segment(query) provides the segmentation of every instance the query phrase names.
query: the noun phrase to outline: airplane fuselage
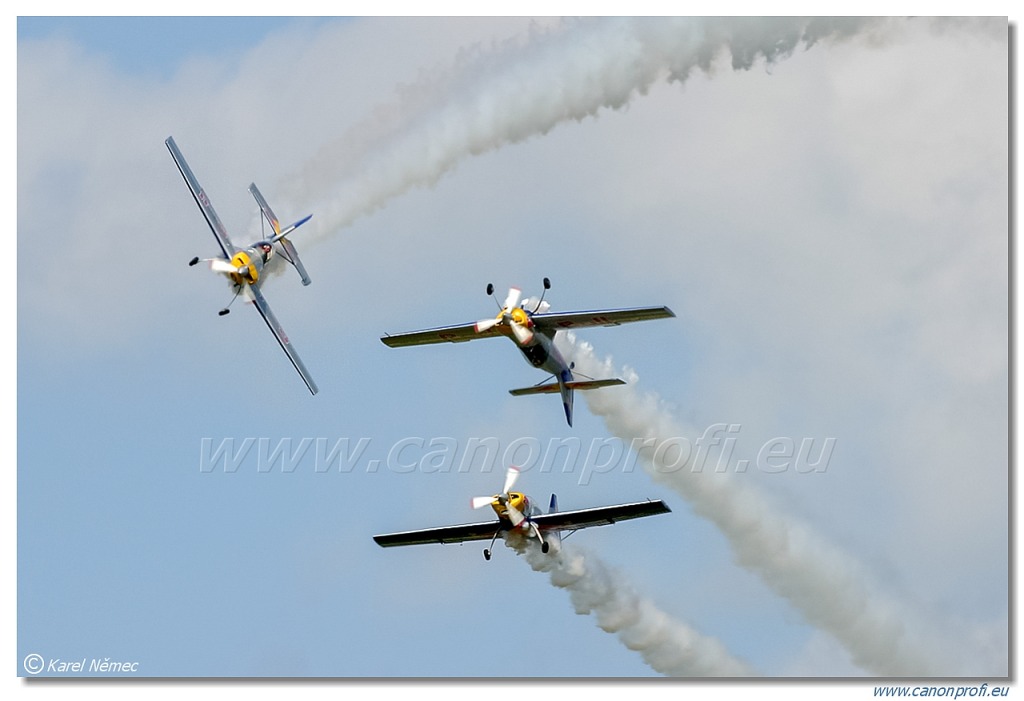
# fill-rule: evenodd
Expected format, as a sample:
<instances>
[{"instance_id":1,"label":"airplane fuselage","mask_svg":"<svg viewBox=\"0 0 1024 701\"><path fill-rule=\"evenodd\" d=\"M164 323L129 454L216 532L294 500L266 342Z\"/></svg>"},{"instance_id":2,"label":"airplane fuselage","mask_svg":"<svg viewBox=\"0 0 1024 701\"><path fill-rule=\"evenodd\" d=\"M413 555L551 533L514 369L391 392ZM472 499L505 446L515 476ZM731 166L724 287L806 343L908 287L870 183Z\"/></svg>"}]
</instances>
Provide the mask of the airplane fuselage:
<instances>
[{"instance_id":1,"label":"airplane fuselage","mask_svg":"<svg viewBox=\"0 0 1024 701\"><path fill-rule=\"evenodd\" d=\"M553 338L543 333L535 333L531 342L525 345L518 345L520 351L528 363L535 368L541 369L557 377L562 376L563 371L567 371L569 366L555 346Z\"/></svg>"},{"instance_id":2,"label":"airplane fuselage","mask_svg":"<svg viewBox=\"0 0 1024 701\"><path fill-rule=\"evenodd\" d=\"M498 517L507 528L510 529L515 527L509 514L509 507L521 513L526 519L519 525L525 530L529 529L528 521L531 516L541 512L530 500L525 494L513 492L508 494L507 500L500 497L496 498L491 502L491 506Z\"/></svg>"},{"instance_id":3,"label":"airplane fuselage","mask_svg":"<svg viewBox=\"0 0 1024 701\"><path fill-rule=\"evenodd\" d=\"M500 526L494 537L500 534L523 536L536 539L541 542L542 552L548 553L554 545L556 553L561 545L561 531L557 529L550 529L543 535L532 519L542 516L544 512L525 495L517 492L508 492L496 496L490 505L499 518ZM550 512L558 511L556 497L552 494ZM485 558L490 560L490 548L485 551Z\"/></svg>"},{"instance_id":4,"label":"airplane fuselage","mask_svg":"<svg viewBox=\"0 0 1024 701\"><path fill-rule=\"evenodd\" d=\"M554 332L539 331L535 329L529 313L521 308L515 308L509 315L512 321L521 327L529 330L529 338L524 341L516 336L511 325L506 324L495 327L504 335L511 339L531 366L545 371L559 378L565 377L564 373L569 370L569 365L555 346L554 339ZM497 317L501 319L504 315L505 311Z\"/></svg>"},{"instance_id":5,"label":"airplane fuselage","mask_svg":"<svg viewBox=\"0 0 1024 701\"><path fill-rule=\"evenodd\" d=\"M518 306L510 312L505 309L497 316L498 320L509 320L513 323L501 323L494 326L501 333L512 340L530 365L554 376L562 401L567 422L571 427L573 410L572 368L555 346L554 336L558 331L553 329L537 330L530 314Z\"/></svg>"}]
</instances>

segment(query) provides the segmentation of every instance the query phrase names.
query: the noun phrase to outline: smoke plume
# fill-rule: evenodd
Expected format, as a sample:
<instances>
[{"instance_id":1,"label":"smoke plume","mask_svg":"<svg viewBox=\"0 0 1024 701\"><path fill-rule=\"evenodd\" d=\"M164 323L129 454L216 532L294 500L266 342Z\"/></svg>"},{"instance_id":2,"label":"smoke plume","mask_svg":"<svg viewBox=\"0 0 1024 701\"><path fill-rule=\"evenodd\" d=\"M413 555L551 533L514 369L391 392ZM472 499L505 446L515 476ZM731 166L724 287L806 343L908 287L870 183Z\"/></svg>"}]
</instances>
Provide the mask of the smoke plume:
<instances>
[{"instance_id":1,"label":"smoke plume","mask_svg":"<svg viewBox=\"0 0 1024 701\"><path fill-rule=\"evenodd\" d=\"M719 641L704 636L688 625L659 610L653 603L637 594L619 572L607 566L593 554L564 544L557 553L543 554L536 542L522 537L509 537L506 544L523 555L535 571L549 573L553 585L568 590L575 610L579 615L593 614L604 631L616 634L625 646L640 653L647 664L656 671L669 676L734 677L748 676L753 674L746 664L730 655Z\"/></svg>"},{"instance_id":2,"label":"smoke plume","mask_svg":"<svg viewBox=\"0 0 1024 701\"><path fill-rule=\"evenodd\" d=\"M779 510L751 486L727 472L696 470L665 464L657 451L641 451L639 460L650 476L687 499L696 514L709 520L727 537L739 565L758 574L771 589L788 600L811 624L832 634L846 649L857 666L881 676L930 676L938 674L967 673L959 668L970 664L976 674L979 662L971 663L955 652L950 631L943 630L911 606L884 592L858 562L809 527ZM643 395L635 390L635 373L618 373L609 360L598 361L591 346L566 333L566 356L574 360L579 373L595 377L625 376L629 385L610 391L585 392L589 409L604 420L611 433L632 444L633 439L667 440L698 433L677 423L654 395ZM991 674L1006 674L990 663Z\"/></svg>"},{"instance_id":3,"label":"smoke plume","mask_svg":"<svg viewBox=\"0 0 1024 701\"><path fill-rule=\"evenodd\" d=\"M571 20L550 29L535 28L526 39L488 49L465 50L454 68L404 89L397 103L377 108L371 118L327 146L290 181L294 198L323 198L313 209L317 212L317 230L326 235L383 206L386 202L415 186L430 186L462 160L545 133L563 123L597 115L603 109L619 109L660 81L684 82L695 70L711 71L717 59L727 54L734 69L749 69L759 62L771 63L826 39L842 39L870 31L876 35L892 25L892 21L861 18L630 18Z\"/></svg>"}]
</instances>

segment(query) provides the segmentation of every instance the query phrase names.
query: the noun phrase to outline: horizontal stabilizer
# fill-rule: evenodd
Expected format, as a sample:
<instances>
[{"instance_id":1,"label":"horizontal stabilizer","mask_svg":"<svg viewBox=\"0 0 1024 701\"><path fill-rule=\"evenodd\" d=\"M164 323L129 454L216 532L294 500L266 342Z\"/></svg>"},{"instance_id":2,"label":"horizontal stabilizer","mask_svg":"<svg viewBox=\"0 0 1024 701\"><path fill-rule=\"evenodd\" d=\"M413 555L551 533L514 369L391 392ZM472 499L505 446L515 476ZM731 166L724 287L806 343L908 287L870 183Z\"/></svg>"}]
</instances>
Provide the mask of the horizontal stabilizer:
<instances>
[{"instance_id":1,"label":"horizontal stabilizer","mask_svg":"<svg viewBox=\"0 0 1024 701\"><path fill-rule=\"evenodd\" d=\"M310 285L311 280L303 265L293 244L285 237L303 224L311 219L311 214L282 230L279 220L256 185L252 183L248 189L257 202L264 216L274 232L274 236L269 240L280 244L284 250L286 259L295 267L301 278L304 286Z\"/></svg>"},{"instance_id":2,"label":"horizontal stabilizer","mask_svg":"<svg viewBox=\"0 0 1024 701\"><path fill-rule=\"evenodd\" d=\"M623 380L616 378L600 380L571 381L564 384L567 389L580 390L590 390L599 388L626 384ZM525 388L508 390L512 396L520 396L538 394L545 394L558 393L560 389L559 383L555 382L547 384L537 385Z\"/></svg>"},{"instance_id":3,"label":"horizontal stabilizer","mask_svg":"<svg viewBox=\"0 0 1024 701\"><path fill-rule=\"evenodd\" d=\"M287 257L299 274L303 285L307 286L311 283L311 279L308 274L298 255L297 251L291 241L285 238L280 238L279 243L285 251ZM302 222L307 221L309 217Z\"/></svg>"}]
</instances>

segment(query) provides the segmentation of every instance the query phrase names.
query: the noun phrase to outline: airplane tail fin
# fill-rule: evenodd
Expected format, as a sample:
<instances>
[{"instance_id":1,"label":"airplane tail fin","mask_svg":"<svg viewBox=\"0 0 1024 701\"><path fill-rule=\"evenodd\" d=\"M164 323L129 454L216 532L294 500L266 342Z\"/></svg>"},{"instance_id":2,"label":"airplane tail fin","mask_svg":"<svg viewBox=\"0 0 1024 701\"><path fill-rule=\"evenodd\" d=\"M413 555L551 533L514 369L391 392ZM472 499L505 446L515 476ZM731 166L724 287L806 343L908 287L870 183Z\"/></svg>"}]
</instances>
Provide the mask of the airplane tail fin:
<instances>
[{"instance_id":1,"label":"airplane tail fin","mask_svg":"<svg viewBox=\"0 0 1024 701\"><path fill-rule=\"evenodd\" d=\"M310 219L312 215L307 216L282 230L278 219L254 183L249 186L250 193L254 196L264 216L272 228L275 234L271 242L279 242L284 251L284 257L295 267L301 278L303 285L309 285L311 280L302 263L292 242L285 237Z\"/></svg>"},{"instance_id":2,"label":"airplane tail fin","mask_svg":"<svg viewBox=\"0 0 1024 701\"><path fill-rule=\"evenodd\" d=\"M570 370L564 370L559 378L559 388L568 425L572 427L573 404L574 394L572 385L572 375Z\"/></svg>"},{"instance_id":3,"label":"airplane tail fin","mask_svg":"<svg viewBox=\"0 0 1024 701\"><path fill-rule=\"evenodd\" d=\"M545 532L545 540L548 544L548 551L553 554L558 553L561 547L561 531L556 529L552 529ZM548 511L549 514L558 513L557 495L552 493L551 496Z\"/></svg>"}]
</instances>

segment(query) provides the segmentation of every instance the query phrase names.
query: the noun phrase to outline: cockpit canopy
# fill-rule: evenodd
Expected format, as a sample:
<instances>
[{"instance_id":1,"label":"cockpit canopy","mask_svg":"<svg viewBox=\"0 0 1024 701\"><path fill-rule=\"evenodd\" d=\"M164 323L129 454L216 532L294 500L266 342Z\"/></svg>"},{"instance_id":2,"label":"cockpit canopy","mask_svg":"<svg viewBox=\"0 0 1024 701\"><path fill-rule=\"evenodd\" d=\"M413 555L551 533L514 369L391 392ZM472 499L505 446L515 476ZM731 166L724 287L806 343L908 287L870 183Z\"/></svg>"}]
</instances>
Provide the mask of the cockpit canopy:
<instances>
[{"instance_id":1,"label":"cockpit canopy","mask_svg":"<svg viewBox=\"0 0 1024 701\"><path fill-rule=\"evenodd\" d=\"M256 244L254 247L262 256L263 263L267 263L273 255L274 251L273 245L267 241L263 241Z\"/></svg>"}]
</instances>

